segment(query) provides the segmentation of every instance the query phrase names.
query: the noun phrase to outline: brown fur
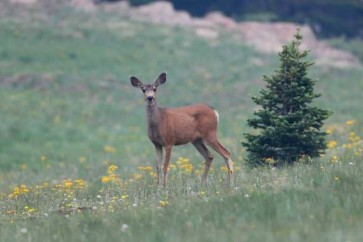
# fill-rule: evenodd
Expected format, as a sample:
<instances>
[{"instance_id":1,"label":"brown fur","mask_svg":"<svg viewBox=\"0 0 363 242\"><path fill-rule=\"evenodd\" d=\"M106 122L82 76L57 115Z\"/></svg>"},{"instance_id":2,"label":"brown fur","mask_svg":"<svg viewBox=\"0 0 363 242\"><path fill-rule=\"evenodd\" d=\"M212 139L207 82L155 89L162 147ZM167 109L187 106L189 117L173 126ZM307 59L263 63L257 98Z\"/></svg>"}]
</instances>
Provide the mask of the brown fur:
<instances>
[{"instance_id":1,"label":"brown fur","mask_svg":"<svg viewBox=\"0 0 363 242\"><path fill-rule=\"evenodd\" d=\"M176 108L161 108L156 106L148 106L147 109L154 109L147 111L148 125L148 132L150 140L154 143L164 146L167 144L178 145L186 144L192 141L200 138L204 139L217 128L217 118L213 109L206 105L202 104L198 104L196 105L187 106Z\"/></svg>"}]
</instances>

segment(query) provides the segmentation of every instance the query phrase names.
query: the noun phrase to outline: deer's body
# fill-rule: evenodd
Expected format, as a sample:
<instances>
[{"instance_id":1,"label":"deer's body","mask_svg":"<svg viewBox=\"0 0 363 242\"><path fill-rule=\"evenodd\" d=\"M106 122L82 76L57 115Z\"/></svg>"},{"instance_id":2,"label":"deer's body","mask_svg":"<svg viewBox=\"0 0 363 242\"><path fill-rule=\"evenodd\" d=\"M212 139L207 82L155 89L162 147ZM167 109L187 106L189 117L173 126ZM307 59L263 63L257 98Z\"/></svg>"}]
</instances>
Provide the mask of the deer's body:
<instances>
[{"instance_id":1,"label":"deer's body","mask_svg":"<svg viewBox=\"0 0 363 242\"><path fill-rule=\"evenodd\" d=\"M146 108L148 131L148 135L151 141L155 144L163 146L168 144L175 145L181 145L186 144L196 139L205 138L216 130L218 122L217 112L207 105L203 104L196 104L198 105L193 105L175 108L161 108L156 105L148 106Z\"/></svg>"},{"instance_id":2,"label":"deer's body","mask_svg":"<svg viewBox=\"0 0 363 242\"><path fill-rule=\"evenodd\" d=\"M205 158L206 162L203 178L203 182L206 179L213 157L206 146L207 143L210 146L225 159L229 173L229 181L233 172L233 167L230 152L219 143L216 133L219 119L218 113L214 109L207 105L203 104L198 104L174 108L162 108L157 105L156 98L156 93L157 87L166 82L166 73L162 73L154 83L145 85L135 77L130 77L132 85L139 88L143 91L146 104L146 110L148 133L149 138L156 148L157 158L157 171L158 185L160 182L160 171L163 164L163 184L166 187L168 167L170 159L172 146L192 143L201 155ZM162 165L162 159L163 147L165 150L165 160Z\"/></svg>"}]
</instances>

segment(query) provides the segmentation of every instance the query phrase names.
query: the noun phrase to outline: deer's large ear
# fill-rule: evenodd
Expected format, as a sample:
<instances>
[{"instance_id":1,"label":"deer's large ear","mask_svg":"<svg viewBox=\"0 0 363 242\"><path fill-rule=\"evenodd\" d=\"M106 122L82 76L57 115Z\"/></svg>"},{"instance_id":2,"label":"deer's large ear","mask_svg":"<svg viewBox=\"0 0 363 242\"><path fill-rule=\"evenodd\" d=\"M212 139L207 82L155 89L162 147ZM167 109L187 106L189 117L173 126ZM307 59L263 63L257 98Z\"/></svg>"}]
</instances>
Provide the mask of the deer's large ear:
<instances>
[{"instance_id":1,"label":"deer's large ear","mask_svg":"<svg viewBox=\"0 0 363 242\"><path fill-rule=\"evenodd\" d=\"M166 72L162 72L164 73L161 73L157 79L154 84L156 87L165 83L166 81Z\"/></svg>"},{"instance_id":2,"label":"deer's large ear","mask_svg":"<svg viewBox=\"0 0 363 242\"><path fill-rule=\"evenodd\" d=\"M130 76L130 80L132 85L137 88L139 88L143 85L141 81L136 77L132 76Z\"/></svg>"}]
</instances>

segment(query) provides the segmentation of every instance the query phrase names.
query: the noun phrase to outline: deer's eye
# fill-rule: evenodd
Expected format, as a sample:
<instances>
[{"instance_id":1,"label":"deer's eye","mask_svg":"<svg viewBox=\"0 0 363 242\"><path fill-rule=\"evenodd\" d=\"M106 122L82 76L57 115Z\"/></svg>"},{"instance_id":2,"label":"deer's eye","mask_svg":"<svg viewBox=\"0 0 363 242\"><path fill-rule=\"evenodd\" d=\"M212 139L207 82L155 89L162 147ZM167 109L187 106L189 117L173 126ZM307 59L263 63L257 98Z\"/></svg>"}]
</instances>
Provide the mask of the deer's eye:
<instances>
[{"instance_id":1,"label":"deer's eye","mask_svg":"<svg viewBox=\"0 0 363 242\"><path fill-rule=\"evenodd\" d=\"M142 89L142 92L145 93L147 91L144 89Z\"/></svg>"},{"instance_id":2,"label":"deer's eye","mask_svg":"<svg viewBox=\"0 0 363 242\"><path fill-rule=\"evenodd\" d=\"M157 89L155 88L153 88L153 90L155 93Z\"/></svg>"}]
</instances>

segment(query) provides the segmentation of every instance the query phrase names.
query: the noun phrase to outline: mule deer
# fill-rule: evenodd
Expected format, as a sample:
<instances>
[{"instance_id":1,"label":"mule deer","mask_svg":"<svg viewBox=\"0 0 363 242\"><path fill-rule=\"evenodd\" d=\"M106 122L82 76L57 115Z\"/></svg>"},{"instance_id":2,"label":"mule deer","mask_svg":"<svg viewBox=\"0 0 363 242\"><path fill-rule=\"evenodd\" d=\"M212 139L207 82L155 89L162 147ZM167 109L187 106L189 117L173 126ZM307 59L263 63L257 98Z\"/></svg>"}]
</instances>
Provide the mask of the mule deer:
<instances>
[{"instance_id":1,"label":"mule deer","mask_svg":"<svg viewBox=\"0 0 363 242\"><path fill-rule=\"evenodd\" d=\"M166 82L166 73L161 73L159 77L151 84L143 84L137 77L131 76L130 81L133 86L142 90L146 104L146 109L148 136L155 147L157 156L157 183L160 184L160 175L162 164L162 160L163 146L165 149L165 160L163 166L163 186L165 187L167 183L167 179L168 167L172 150L172 146L186 144L191 142L197 150L205 159L205 167L202 179L202 183L206 180L210 166L214 157L209 151L206 144L210 146L225 159L228 171L228 178L230 183L232 178L233 168L230 152L219 143L216 132L219 119L218 112L209 106L204 104L198 104L174 108L162 108L157 105L156 94L157 88Z\"/></svg>"}]
</instances>

